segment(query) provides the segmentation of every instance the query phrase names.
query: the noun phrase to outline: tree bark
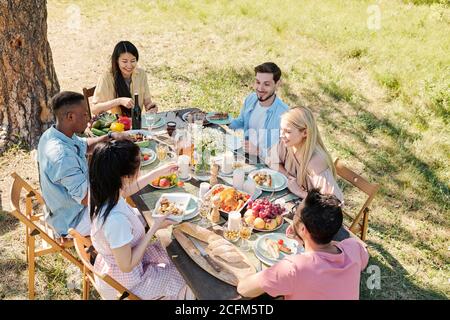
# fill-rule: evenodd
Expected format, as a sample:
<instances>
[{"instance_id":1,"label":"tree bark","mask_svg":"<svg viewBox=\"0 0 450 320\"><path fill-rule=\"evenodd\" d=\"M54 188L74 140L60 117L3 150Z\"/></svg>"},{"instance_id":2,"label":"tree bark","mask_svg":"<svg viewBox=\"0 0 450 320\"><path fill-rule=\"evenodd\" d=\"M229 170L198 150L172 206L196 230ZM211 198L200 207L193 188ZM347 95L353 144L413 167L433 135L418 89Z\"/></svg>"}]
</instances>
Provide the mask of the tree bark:
<instances>
[{"instance_id":1,"label":"tree bark","mask_svg":"<svg viewBox=\"0 0 450 320\"><path fill-rule=\"evenodd\" d=\"M59 91L59 85L53 63L51 51L47 38L47 13L46 0L0 0L0 140L0 155L10 143L22 143L31 148L36 146L42 133L47 129L54 119L50 106L50 98Z\"/></svg>"}]
</instances>

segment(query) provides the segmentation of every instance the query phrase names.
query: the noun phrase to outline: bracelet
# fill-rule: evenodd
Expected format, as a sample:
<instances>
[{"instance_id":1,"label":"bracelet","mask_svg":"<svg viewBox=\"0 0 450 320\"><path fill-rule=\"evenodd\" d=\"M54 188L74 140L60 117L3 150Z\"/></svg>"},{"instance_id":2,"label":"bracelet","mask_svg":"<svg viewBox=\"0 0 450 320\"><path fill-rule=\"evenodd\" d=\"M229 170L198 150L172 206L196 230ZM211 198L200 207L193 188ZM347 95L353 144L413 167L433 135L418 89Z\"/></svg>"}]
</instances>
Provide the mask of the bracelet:
<instances>
[{"instance_id":1,"label":"bracelet","mask_svg":"<svg viewBox=\"0 0 450 320\"><path fill-rule=\"evenodd\" d=\"M150 241L150 244L153 244L158 241L158 237L155 235L153 235Z\"/></svg>"}]
</instances>

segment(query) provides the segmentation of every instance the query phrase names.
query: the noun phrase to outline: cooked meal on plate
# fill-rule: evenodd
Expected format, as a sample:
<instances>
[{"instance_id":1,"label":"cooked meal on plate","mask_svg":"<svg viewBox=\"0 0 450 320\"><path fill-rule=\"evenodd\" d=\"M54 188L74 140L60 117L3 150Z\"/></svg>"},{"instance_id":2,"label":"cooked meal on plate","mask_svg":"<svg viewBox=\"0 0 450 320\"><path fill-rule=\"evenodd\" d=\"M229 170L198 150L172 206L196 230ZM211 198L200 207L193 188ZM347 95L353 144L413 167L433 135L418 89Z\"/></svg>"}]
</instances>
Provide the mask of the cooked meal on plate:
<instances>
[{"instance_id":1,"label":"cooked meal on plate","mask_svg":"<svg viewBox=\"0 0 450 320\"><path fill-rule=\"evenodd\" d=\"M270 174L263 172L259 172L255 174L253 178L256 184L261 185L259 186L271 187L272 185L272 178Z\"/></svg>"},{"instance_id":2,"label":"cooked meal on plate","mask_svg":"<svg viewBox=\"0 0 450 320\"><path fill-rule=\"evenodd\" d=\"M138 133L134 134L130 134L131 139L135 142L140 142L148 140L150 140L150 137L147 136L141 133Z\"/></svg>"},{"instance_id":3,"label":"cooked meal on plate","mask_svg":"<svg viewBox=\"0 0 450 320\"><path fill-rule=\"evenodd\" d=\"M237 211L243 208L245 204L249 199L250 195L237 190L232 187L226 187L222 185L212 190L212 198L211 200L219 206L219 209L226 212Z\"/></svg>"},{"instance_id":4,"label":"cooked meal on plate","mask_svg":"<svg viewBox=\"0 0 450 320\"><path fill-rule=\"evenodd\" d=\"M228 113L222 112L215 112L215 113L209 116L208 118L212 120L227 120L228 118Z\"/></svg>"},{"instance_id":5,"label":"cooked meal on plate","mask_svg":"<svg viewBox=\"0 0 450 320\"><path fill-rule=\"evenodd\" d=\"M267 248L267 252L270 257L274 259L278 259L280 256L280 251L286 254L292 254L292 253L291 249L287 247L282 239L277 240L279 241L272 240L274 239L267 238L265 241Z\"/></svg>"},{"instance_id":6,"label":"cooked meal on plate","mask_svg":"<svg viewBox=\"0 0 450 320\"><path fill-rule=\"evenodd\" d=\"M171 202L166 198L162 198L160 201L160 205L156 213L168 216L166 215L179 215L183 214L183 210L177 207L175 203Z\"/></svg>"}]
</instances>

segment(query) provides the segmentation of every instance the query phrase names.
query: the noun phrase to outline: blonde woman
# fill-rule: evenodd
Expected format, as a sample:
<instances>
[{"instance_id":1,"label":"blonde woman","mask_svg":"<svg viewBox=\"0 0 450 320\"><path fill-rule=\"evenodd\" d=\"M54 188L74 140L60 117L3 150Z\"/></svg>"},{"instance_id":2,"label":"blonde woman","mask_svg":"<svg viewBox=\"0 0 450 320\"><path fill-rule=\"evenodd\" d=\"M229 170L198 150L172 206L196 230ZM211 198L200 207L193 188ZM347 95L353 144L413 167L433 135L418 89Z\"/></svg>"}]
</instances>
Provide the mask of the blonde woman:
<instances>
[{"instance_id":1,"label":"blonde woman","mask_svg":"<svg viewBox=\"0 0 450 320\"><path fill-rule=\"evenodd\" d=\"M282 173L288 177L288 187L291 192L302 198L306 197L308 191L317 188L323 194L333 194L341 201L343 201L343 194L336 182L335 177L336 175L334 166L330 155L326 149L319 133L317 125L311 110L305 107L296 107L281 115L280 134L280 141L277 145L273 146L266 161L269 167Z\"/></svg>"}]
</instances>

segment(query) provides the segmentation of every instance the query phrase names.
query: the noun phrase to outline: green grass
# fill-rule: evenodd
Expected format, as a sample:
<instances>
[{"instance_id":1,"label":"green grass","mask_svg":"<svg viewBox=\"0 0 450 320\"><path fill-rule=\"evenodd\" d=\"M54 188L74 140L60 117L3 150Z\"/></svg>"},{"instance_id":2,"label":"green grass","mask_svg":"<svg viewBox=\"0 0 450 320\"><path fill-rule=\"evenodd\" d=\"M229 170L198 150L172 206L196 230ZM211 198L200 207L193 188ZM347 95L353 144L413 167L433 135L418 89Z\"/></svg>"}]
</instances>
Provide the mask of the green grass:
<instances>
[{"instance_id":1,"label":"green grass","mask_svg":"<svg viewBox=\"0 0 450 320\"><path fill-rule=\"evenodd\" d=\"M86 44L79 34L64 34L65 10L73 1L49 0L49 38L62 88L79 88L94 82L107 65L105 61L118 40L127 39L137 44L141 57L139 64L146 69L153 98L163 110L187 106L198 106L208 110L226 110L236 115L240 110L244 97L251 91L254 66L265 61L274 61L281 67L283 74L279 96L290 105L308 105L316 114L323 137L334 158L338 157L370 180L382 184L371 211L368 241L372 264L381 268L381 289L369 290L366 284L369 274L363 272L361 284L361 299L449 299L448 280L450 276L448 242L450 235L450 164L450 129L449 125L450 93L450 43L449 37L450 11L447 1L406 1L396 0L380 2L381 30L375 31L367 29L368 6L378 2L341 0L315 1L174 1L84 1L79 4L83 18L81 34L92 34L94 40L78 51L60 51L66 40ZM69 276L51 268L61 269L59 262L51 260L42 269L44 283L53 288L49 292L51 298L78 297L65 289L65 278ZM345 195L350 208L358 208L363 198L350 188L345 188ZM82 70L83 77L73 76L74 70ZM18 267L23 278L23 265L18 262ZM14 232L10 227L1 237ZM21 280L20 290L27 286ZM74 66L65 63L74 60Z\"/></svg>"}]
</instances>

